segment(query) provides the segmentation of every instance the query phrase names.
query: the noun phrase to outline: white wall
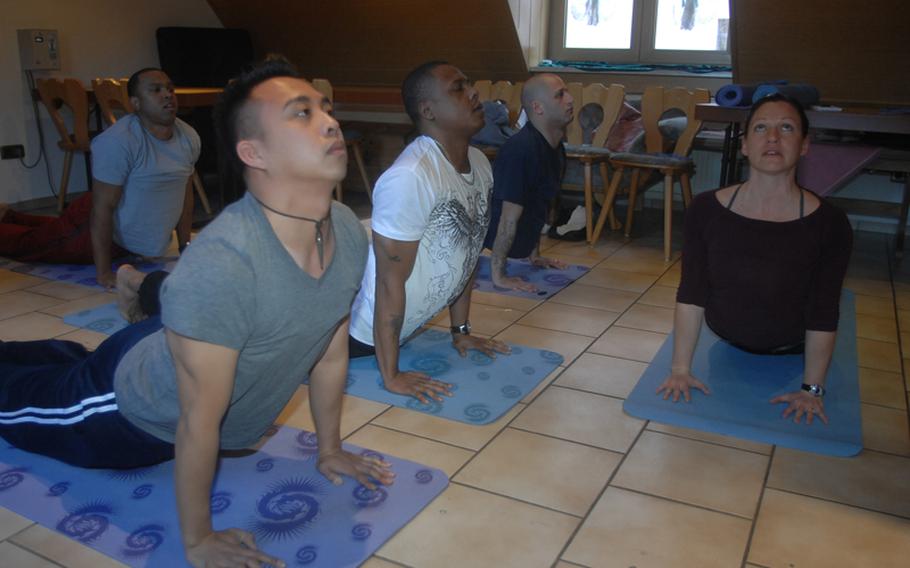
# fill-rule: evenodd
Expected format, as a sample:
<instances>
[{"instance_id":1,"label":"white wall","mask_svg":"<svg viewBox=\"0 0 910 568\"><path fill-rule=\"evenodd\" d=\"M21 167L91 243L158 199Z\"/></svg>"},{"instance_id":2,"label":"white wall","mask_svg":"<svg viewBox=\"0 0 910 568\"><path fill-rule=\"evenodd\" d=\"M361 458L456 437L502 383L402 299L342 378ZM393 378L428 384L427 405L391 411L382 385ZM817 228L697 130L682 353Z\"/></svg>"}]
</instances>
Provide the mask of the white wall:
<instances>
[{"instance_id":1,"label":"white wall","mask_svg":"<svg viewBox=\"0 0 910 568\"><path fill-rule=\"evenodd\" d=\"M38 135L25 75L20 66L16 29L58 29L61 67L59 71L35 71L35 77L56 75L79 78L88 86L92 78L99 76L125 77L140 67L159 65L154 31L161 26L188 26L223 27L205 0L0 0L0 134L0 145L23 144L26 148L26 160L30 165L39 154ZM52 195L43 163L31 170L25 169L18 160L2 160L0 164L0 202L13 203ZM51 168L51 178L56 189L62 170L62 153L57 146L58 136L43 107L38 104L45 135L45 145ZM85 191L87 185L83 158L77 154L74 158L68 192Z\"/></svg>"}]
</instances>

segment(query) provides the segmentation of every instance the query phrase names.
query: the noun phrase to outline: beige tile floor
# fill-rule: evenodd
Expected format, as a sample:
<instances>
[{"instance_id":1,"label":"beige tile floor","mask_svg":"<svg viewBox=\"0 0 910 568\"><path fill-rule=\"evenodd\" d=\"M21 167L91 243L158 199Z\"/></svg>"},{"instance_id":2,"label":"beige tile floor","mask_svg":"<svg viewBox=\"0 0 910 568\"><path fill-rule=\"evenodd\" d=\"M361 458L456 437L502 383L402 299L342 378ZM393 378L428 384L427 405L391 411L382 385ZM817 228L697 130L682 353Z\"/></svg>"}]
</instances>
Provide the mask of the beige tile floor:
<instances>
[{"instance_id":1,"label":"beige tile floor","mask_svg":"<svg viewBox=\"0 0 910 568\"><path fill-rule=\"evenodd\" d=\"M854 459L832 458L638 420L622 413L621 404L670 330L679 262L663 263L658 239L640 239L627 244L611 236L592 249L583 244L544 241L544 252L589 263L594 269L580 281L544 303L492 294L476 294L473 307L474 323L486 335L562 352L567 362L501 420L484 427L466 425L350 397L345 398L342 431L349 441L443 469L451 478L451 486L368 560L366 567L618 567L824 567L905 566L910 554L910 437L908 433L906 365L910 360L910 272L889 264L885 237L859 233L847 284L857 295L865 451ZM109 295L0 270L0 340L64 337L94 348L104 336L62 324L61 315L112 299ZM0 509L0 566L98 567L118 564L4 509ZM312 428L304 387L281 416L287 424ZM433 325L448 325L444 314Z\"/></svg>"}]
</instances>

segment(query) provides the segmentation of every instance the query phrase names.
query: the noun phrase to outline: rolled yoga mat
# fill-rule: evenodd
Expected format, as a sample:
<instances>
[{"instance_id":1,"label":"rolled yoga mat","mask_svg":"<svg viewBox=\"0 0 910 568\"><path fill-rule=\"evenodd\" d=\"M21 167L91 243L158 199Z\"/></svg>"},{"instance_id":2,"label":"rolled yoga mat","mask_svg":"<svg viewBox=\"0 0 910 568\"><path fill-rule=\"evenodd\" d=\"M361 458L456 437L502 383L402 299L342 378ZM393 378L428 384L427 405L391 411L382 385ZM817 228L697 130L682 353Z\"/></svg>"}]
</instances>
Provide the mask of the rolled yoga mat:
<instances>
[{"instance_id":1,"label":"rolled yoga mat","mask_svg":"<svg viewBox=\"0 0 910 568\"><path fill-rule=\"evenodd\" d=\"M787 96L799 101L806 110L813 105L818 104L820 97L818 89L814 86L809 84L772 84L766 83L758 86L752 96L751 102L754 103L768 95L779 93Z\"/></svg>"},{"instance_id":2,"label":"rolled yoga mat","mask_svg":"<svg viewBox=\"0 0 910 568\"><path fill-rule=\"evenodd\" d=\"M752 97L758 85L734 84L729 84L720 88L715 95L715 100L717 105L727 107L749 107L752 103Z\"/></svg>"},{"instance_id":3,"label":"rolled yoga mat","mask_svg":"<svg viewBox=\"0 0 910 568\"><path fill-rule=\"evenodd\" d=\"M347 477L340 486L334 486L316 470L317 447L315 434L288 427L274 427L267 442L257 451L241 457L222 458L210 498L213 525L216 530L236 527L254 533L259 548L293 566L336 568L358 566L446 488L449 480L443 471L386 455L381 456L391 463L396 476L395 484L371 490ZM81 469L49 458L15 449L2 442L0 446L0 505L128 565L139 567L187 567L180 536L173 477L174 461L136 470ZM357 454L380 456L376 452L344 443L346 449Z\"/></svg>"},{"instance_id":4,"label":"rolled yoga mat","mask_svg":"<svg viewBox=\"0 0 910 568\"><path fill-rule=\"evenodd\" d=\"M408 341L400 349L399 369L423 372L438 380L452 384L453 397L444 397L442 402L431 401L425 405L412 396L396 394L385 389L375 356L350 359L346 394L470 424L481 425L493 422L507 412L562 363L564 357L554 352L513 345L511 355L498 354L495 360L477 351L471 351L463 359L452 346L450 333L430 329Z\"/></svg>"},{"instance_id":5,"label":"rolled yoga mat","mask_svg":"<svg viewBox=\"0 0 910 568\"><path fill-rule=\"evenodd\" d=\"M741 350L722 340L703 325L692 363L692 374L708 386L713 394L708 395L692 390L691 402L665 400L655 392L670 373L674 335L669 336L622 406L627 413L638 418L812 452L843 457L855 455L862 450L862 438L856 338L856 319L853 294L845 290L842 296L837 340L825 387L824 408L829 421L827 425L816 419L811 425L781 418L786 404L770 405L769 400L778 395L800 390L804 360L802 355L754 355Z\"/></svg>"}]
</instances>

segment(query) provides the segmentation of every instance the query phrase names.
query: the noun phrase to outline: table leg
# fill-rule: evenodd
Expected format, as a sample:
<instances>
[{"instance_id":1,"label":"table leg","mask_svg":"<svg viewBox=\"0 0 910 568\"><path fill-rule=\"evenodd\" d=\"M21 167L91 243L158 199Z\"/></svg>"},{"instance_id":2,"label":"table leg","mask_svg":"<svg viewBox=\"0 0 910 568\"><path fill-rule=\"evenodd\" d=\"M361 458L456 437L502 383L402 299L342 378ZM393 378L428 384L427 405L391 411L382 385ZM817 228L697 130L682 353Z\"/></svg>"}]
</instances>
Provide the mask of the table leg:
<instances>
[{"instance_id":1,"label":"table leg","mask_svg":"<svg viewBox=\"0 0 910 568\"><path fill-rule=\"evenodd\" d=\"M895 253L899 256L903 256L903 251L906 226L908 215L908 209L910 209L910 174L905 174L903 193L895 245Z\"/></svg>"},{"instance_id":2,"label":"table leg","mask_svg":"<svg viewBox=\"0 0 910 568\"><path fill-rule=\"evenodd\" d=\"M726 186L727 178L727 174L729 166L729 151L732 139L732 123L726 126L724 133L724 138L722 150L722 159L721 164L720 177L718 186L722 187Z\"/></svg>"},{"instance_id":3,"label":"table leg","mask_svg":"<svg viewBox=\"0 0 910 568\"><path fill-rule=\"evenodd\" d=\"M740 125L738 122L732 124L732 134L730 147L729 149L728 168L727 172L728 176L726 182L722 186L732 185L740 179L738 168L739 162L738 157L740 130Z\"/></svg>"}]
</instances>

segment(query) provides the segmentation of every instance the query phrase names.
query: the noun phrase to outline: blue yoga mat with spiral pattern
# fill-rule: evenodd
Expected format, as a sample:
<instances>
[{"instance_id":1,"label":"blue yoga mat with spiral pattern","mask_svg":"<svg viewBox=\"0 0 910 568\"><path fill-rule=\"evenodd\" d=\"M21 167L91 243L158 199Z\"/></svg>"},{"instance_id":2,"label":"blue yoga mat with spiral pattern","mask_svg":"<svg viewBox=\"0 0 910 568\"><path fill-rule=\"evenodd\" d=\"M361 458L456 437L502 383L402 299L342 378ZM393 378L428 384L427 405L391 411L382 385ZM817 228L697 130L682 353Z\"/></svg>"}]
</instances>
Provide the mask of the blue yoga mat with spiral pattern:
<instances>
[{"instance_id":1,"label":"blue yoga mat with spiral pattern","mask_svg":"<svg viewBox=\"0 0 910 568\"><path fill-rule=\"evenodd\" d=\"M410 370L423 372L436 379L452 384L453 397L444 397L443 402L431 401L425 405L413 397L393 393L385 389L375 357L364 357L350 360L346 392L351 395L466 423L480 425L491 423L503 415L531 391L563 361L563 357L555 352L513 345L511 355L498 354L495 359L476 351L470 351L463 359L452 346L450 334L439 330L427 330L401 347L398 367L404 371Z\"/></svg>"},{"instance_id":2,"label":"blue yoga mat with spiral pattern","mask_svg":"<svg viewBox=\"0 0 910 568\"><path fill-rule=\"evenodd\" d=\"M242 457L222 458L210 500L213 526L217 530L235 527L254 533L259 548L293 566L337 568L358 566L447 487L448 477L440 470L345 444L345 449L354 453L384 457L397 476L394 484L371 490L347 477L340 486L334 486L316 470L317 451L315 434L288 427L273 427L265 444L258 450ZM0 505L132 567L187 567L180 536L174 488L173 461L137 470L82 469L10 447L0 439Z\"/></svg>"}]
</instances>

